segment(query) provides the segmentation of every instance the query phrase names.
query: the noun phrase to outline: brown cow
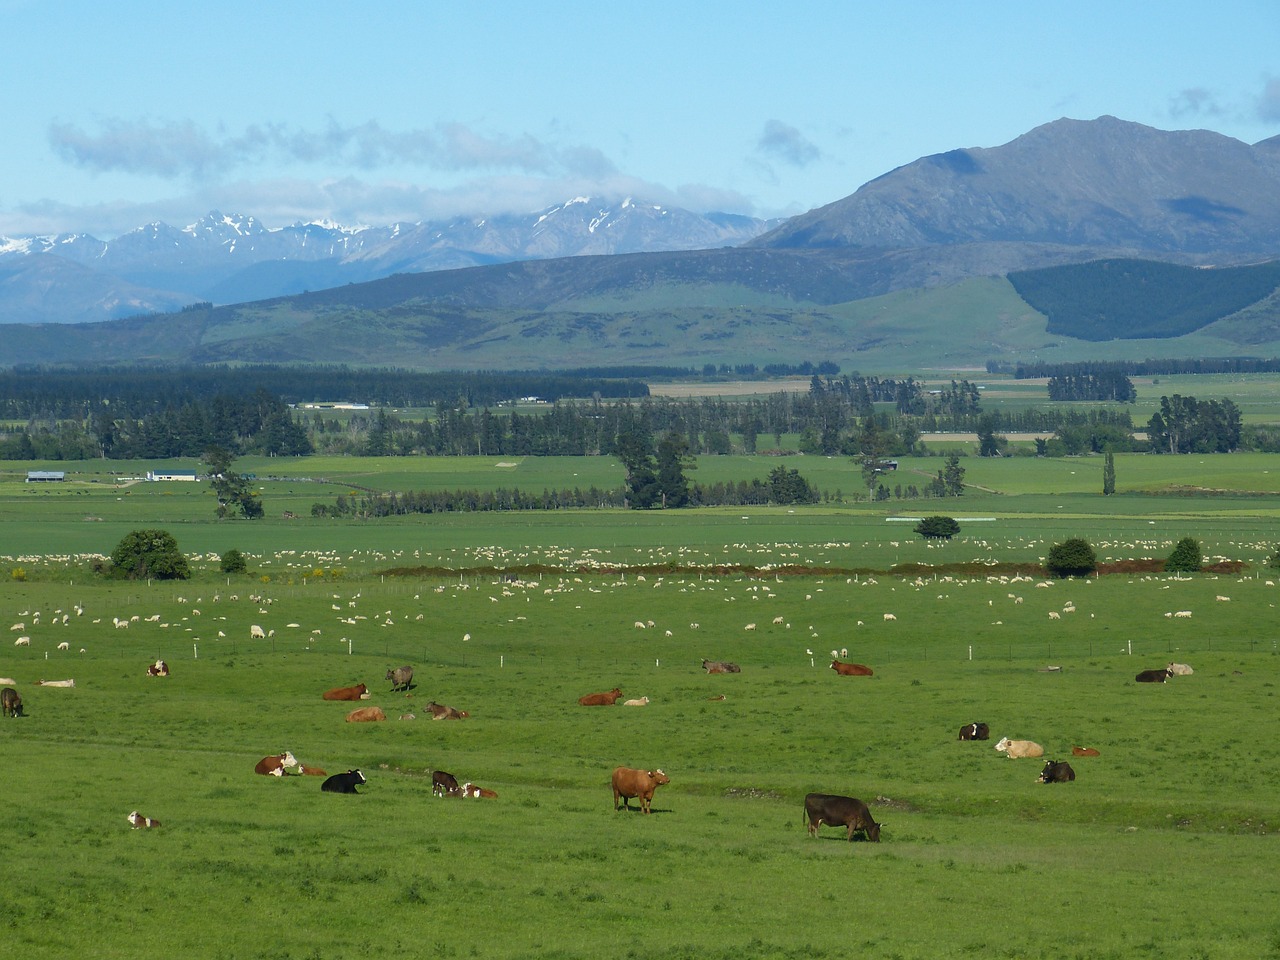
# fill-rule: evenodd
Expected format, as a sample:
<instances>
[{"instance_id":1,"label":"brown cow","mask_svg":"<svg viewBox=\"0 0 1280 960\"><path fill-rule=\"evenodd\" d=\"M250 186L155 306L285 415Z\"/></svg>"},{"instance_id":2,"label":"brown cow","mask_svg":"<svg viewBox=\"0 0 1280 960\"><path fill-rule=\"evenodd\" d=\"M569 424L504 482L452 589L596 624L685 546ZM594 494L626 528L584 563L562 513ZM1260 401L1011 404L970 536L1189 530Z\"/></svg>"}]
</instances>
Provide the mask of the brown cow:
<instances>
[{"instance_id":1,"label":"brown cow","mask_svg":"<svg viewBox=\"0 0 1280 960\"><path fill-rule=\"evenodd\" d=\"M702 663L703 669L709 674L723 674L740 673L741 669L739 665L735 663L726 661L710 661L703 658Z\"/></svg>"},{"instance_id":2,"label":"brown cow","mask_svg":"<svg viewBox=\"0 0 1280 960\"><path fill-rule=\"evenodd\" d=\"M150 817L144 816L135 810L128 814L127 818L134 829L156 828L161 826L161 822Z\"/></svg>"},{"instance_id":3,"label":"brown cow","mask_svg":"<svg viewBox=\"0 0 1280 960\"><path fill-rule=\"evenodd\" d=\"M623 798L623 807L629 810L629 798L638 797L640 802L640 813L649 814L653 795L657 787L669 783L669 777L660 769L649 771L622 767L618 767L613 771L611 781L615 807L617 812L619 798Z\"/></svg>"},{"instance_id":4,"label":"brown cow","mask_svg":"<svg viewBox=\"0 0 1280 960\"><path fill-rule=\"evenodd\" d=\"M306 766L300 764L299 769L300 773L307 776L321 776L328 777L327 772L323 769L318 767Z\"/></svg>"},{"instance_id":5,"label":"brown cow","mask_svg":"<svg viewBox=\"0 0 1280 960\"><path fill-rule=\"evenodd\" d=\"M432 793L436 796L443 797L457 794L460 790L460 785L453 774L440 770L434 770L432 774Z\"/></svg>"},{"instance_id":6,"label":"brown cow","mask_svg":"<svg viewBox=\"0 0 1280 960\"><path fill-rule=\"evenodd\" d=\"M299 767L298 761L291 752L287 751L281 754L264 757L255 765L254 772L257 774L282 777Z\"/></svg>"},{"instance_id":7,"label":"brown cow","mask_svg":"<svg viewBox=\"0 0 1280 960\"><path fill-rule=\"evenodd\" d=\"M615 705L622 694L620 688L614 688L613 690L603 693L592 693L579 698L579 704L584 706Z\"/></svg>"},{"instance_id":8,"label":"brown cow","mask_svg":"<svg viewBox=\"0 0 1280 960\"><path fill-rule=\"evenodd\" d=\"M1096 757L1100 755L1099 751L1094 748L1088 748L1072 745L1072 755L1079 757Z\"/></svg>"},{"instance_id":9,"label":"brown cow","mask_svg":"<svg viewBox=\"0 0 1280 960\"><path fill-rule=\"evenodd\" d=\"M842 662L838 660L833 660L829 667L841 676L873 676L873 671L870 667L860 664Z\"/></svg>"},{"instance_id":10,"label":"brown cow","mask_svg":"<svg viewBox=\"0 0 1280 960\"><path fill-rule=\"evenodd\" d=\"M3 709L3 716L19 717L23 715L23 705L22 700L18 692L13 687L4 687L0 692L0 705Z\"/></svg>"},{"instance_id":11,"label":"brown cow","mask_svg":"<svg viewBox=\"0 0 1280 960\"><path fill-rule=\"evenodd\" d=\"M330 701L353 701L367 698L367 686L363 683L353 686L331 689L322 694L322 699Z\"/></svg>"},{"instance_id":12,"label":"brown cow","mask_svg":"<svg viewBox=\"0 0 1280 960\"><path fill-rule=\"evenodd\" d=\"M847 830L847 839L852 841L854 833L861 830L869 841L879 842L881 825L874 821L866 804L859 799L845 796L810 793L805 797L805 813L808 821L807 828L810 835L816 838L819 834L819 827L824 823L833 826L844 826Z\"/></svg>"},{"instance_id":13,"label":"brown cow","mask_svg":"<svg viewBox=\"0 0 1280 960\"><path fill-rule=\"evenodd\" d=\"M170 672L167 663L161 659L148 666L147 672L147 676L162 677L168 677Z\"/></svg>"},{"instance_id":14,"label":"brown cow","mask_svg":"<svg viewBox=\"0 0 1280 960\"><path fill-rule=\"evenodd\" d=\"M469 798L487 798L496 799L498 795L492 790L487 788L483 788L469 782L461 786L457 792L450 795Z\"/></svg>"},{"instance_id":15,"label":"brown cow","mask_svg":"<svg viewBox=\"0 0 1280 960\"><path fill-rule=\"evenodd\" d=\"M385 721L386 717L382 708L376 706L368 707L358 708L349 712L345 718L347 722L362 722Z\"/></svg>"},{"instance_id":16,"label":"brown cow","mask_svg":"<svg viewBox=\"0 0 1280 960\"><path fill-rule=\"evenodd\" d=\"M427 704L427 708L430 712L433 720L453 720L467 718L470 714L465 711L460 711L452 707L444 705L432 701Z\"/></svg>"},{"instance_id":17,"label":"brown cow","mask_svg":"<svg viewBox=\"0 0 1280 960\"><path fill-rule=\"evenodd\" d=\"M977 740L985 740L989 739L989 727L987 723L983 722L975 722L963 726L960 730L957 739L970 741Z\"/></svg>"}]
</instances>

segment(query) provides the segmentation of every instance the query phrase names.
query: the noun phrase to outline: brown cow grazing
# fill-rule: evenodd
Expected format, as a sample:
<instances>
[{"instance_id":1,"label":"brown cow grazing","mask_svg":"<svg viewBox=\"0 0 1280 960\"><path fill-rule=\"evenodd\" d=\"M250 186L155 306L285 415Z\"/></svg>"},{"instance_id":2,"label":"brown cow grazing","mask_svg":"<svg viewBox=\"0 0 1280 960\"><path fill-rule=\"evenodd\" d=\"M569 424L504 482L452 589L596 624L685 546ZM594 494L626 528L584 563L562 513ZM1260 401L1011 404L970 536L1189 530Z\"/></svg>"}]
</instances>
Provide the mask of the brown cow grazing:
<instances>
[{"instance_id":1,"label":"brown cow grazing","mask_svg":"<svg viewBox=\"0 0 1280 960\"><path fill-rule=\"evenodd\" d=\"M1100 755L1099 751L1094 748L1088 748L1072 745L1072 755L1078 757L1096 757Z\"/></svg>"},{"instance_id":2,"label":"brown cow grazing","mask_svg":"<svg viewBox=\"0 0 1280 960\"><path fill-rule=\"evenodd\" d=\"M1152 669L1142 671L1135 676L1135 681L1139 683L1164 683L1174 674L1166 668Z\"/></svg>"},{"instance_id":3,"label":"brown cow grazing","mask_svg":"<svg viewBox=\"0 0 1280 960\"><path fill-rule=\"evenodd\" d=\"M0 692L0 705L3 711L3 716L7 716L18 717L23 716L23 705L21 697L15 689L11 687L5 687Z\"/></svg>"},{"instance_id":4,"label":"brown cow grazing","mask_svg":"<svg viewBox=\"0 0 1280 960\"><path fill-rule=\"evenodd\" d=\"M128 814L127 818L134 829L147 828L154 828L162 826L160 821L142 815L136 810Z\"/></svg>"},{"instance_id":5,"label":"brown cow grazing","mask_svg":"<svg viewBox=\"0 0 1280 960\"><path fill-rule=\"evenodd\" d=\"M470 715L465 711L460 711L452 707L444 705L432 701L427 704L427 708L430 712L433 720L454 720L466 718Z\"/></svg>"},{"instance_id":6,"label":"brown cow grazing","mask_svg":"<svg viewBox=\"0 0 1280 960\"><path fill-rule=\"evenodd\" d=\"M651 811L651 801L656 788L670 782L668 776L660 769L650 771L623 767L618 767L613 770L611 781L615 807L618 811L618 798L622 798L624 808L629 810L629 798L638 797L640 802L640 813L648 815Z\"/></svg>"},{"instance_id":7,"label":"brown cow grazing","mask_svg":"<svg viewBox=\"0 0 1280 960\"><path fill-rule=\"evenodd\" d=\"M980 722L967 724L960 728L958 739L964 741L985 740L989 740L989 728L988 724Z\"/></svg>"},{"instance_id":8,"label":"brown cow grazing","mask_svg":"<svg viewBox=\"0 0 1280 960\"><path fill-rule=\"evenodd\" d=\"M805 811L808 833L817 838L820 827L824 823L830 826L844 826L847 830L847 839L851 841L855 832L862 831L868 841L879 842L881 825L874 821L866 804L859 799L845 796L811 793L805 797Z\"/></svg>"},{"instance_id":9,"label":"brown cow grazing","mask_svg":"<svg viewBox=\"0 0 1280 960\"><path fill-rule=\"evenodd\" d=\"M584 706L615 705L622 694L620 688L614 688L613 690L603 693L592 693L579 698L579 704Z\"/></svg>"},{"instance_id":10,"label":"brown cow grazing","mask_svg":"<svg viewBox=\"0 0 1280 960\"><path fill-rule=\"evenodd\" d=\"M455 794L461 789L453 774L440 770L432 771L432 794L441 797Z\"/></svg>"},{"instance_id":11,"label":"brown cow grazing","mask_svg":"<svg viewBox=\"0 0 1280 960\"><path fill-rule=\"evenodd\" d=\"M169 677L169 666L162 660L158 660L148 666L147 672L147 676L152 677Z\"/></svg>"},{"instance_id":12,"label":"brown cow grazing","mask_svg":"<svg viewBox=\"0 0 1280 960\"><path fill-rule=\"evenodd\" d=\"M368 697L366 685L362 683L353 686L337 688L326 691L321 698L328 701L351 701L364 699Z\"/></svg>"},{"instance_id":13,"label":"brown cow grazing","mask_svg":"<svg viewBox=\"0 0 1280 960\"><path fill-rule=\"evenodd\" d=\"M703 669L709 674L723 674L740 673L741 669L738 664L726 661L710 661L703 658L702 663Z\"/></svg>"},{"instance_id":14,"label":"brown cow grazing","mask_svg":"<svg viewBox=\"0 0 1280 960\"><path fill-rule=\"evenodd\" d=\"M1049 760L1036 781L1042 783L1060 783L1071 782L1075 780L1075 773L1068 762Z\"/></svg>"},{"instance_id":15,"label":"brown cow grazing","mask_svg":"<svg viewBox=\"0 0 1280 960\"><path fill-rule=\"evenodd\" d=\"M345 718L346 722L363 722L386 721L386 716L383 710L378 706L358 708L349 712Z\"/></svg>"},{"instance_id":16,"label":"brown cow grazing","mask_svg":"<svg viewBox=\"0 0 1280 960\"><path fill-rule=\"evenodd\" d=\"M282 777L299 767L298 760L287 750L283 754L264 757L255 765L254 772L257 774Z\"/></svg>"},{"instance_id":17,"label":"brown cow grazing","mask_svg":"<svg viewBox=\"0 0 1280 960\"><path fill-rule=\"evenodd\" d=\"M860 664L842 662L838 660L833 660L829 667L841 676L873 676L873 671L870 667Z\"/></svg>"}]
</instances>

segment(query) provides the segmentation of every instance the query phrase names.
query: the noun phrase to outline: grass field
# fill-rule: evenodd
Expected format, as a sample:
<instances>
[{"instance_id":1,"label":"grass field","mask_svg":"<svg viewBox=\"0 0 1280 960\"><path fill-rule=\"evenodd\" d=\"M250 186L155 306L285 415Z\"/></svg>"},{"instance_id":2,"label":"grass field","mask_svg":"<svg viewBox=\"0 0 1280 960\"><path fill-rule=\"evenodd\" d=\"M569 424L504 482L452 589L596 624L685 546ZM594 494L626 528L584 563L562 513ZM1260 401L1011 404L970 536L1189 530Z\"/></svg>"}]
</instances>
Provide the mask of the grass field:
<instances>
[{"instance_id":1,"label":"grass field","mask_svg":"<svg viewBox=\"0 0 1280 960\"><path fill-rule=\"evenodd\" d=\"M1252 958L1280 956L1276 846L1277 589L1264 562L1280 540L1270 457L1117 457L1119 496L1101 498L1101 460L964 462L973 486L962 500L918 505L961 518L961 536L941 546L920 542L899 503L641 514L604 511L401 518L388 522L317 521L308 512L319 491L445 486L605 483L612 462L239 461L260 477L268 520L218 523L202 485L116 484L105 472L47 488L0 479L0 626L22 624L31 646L0 645L0 675L15 680L28 716L0 720L9 872L0 917L10 950L29 957L464 957L1127 957ZM894 563L1034 562L1058 539L1086 535L1104 560L1167 556L1180 536L1201 538L1206 555L1249 563L1239 576L1117 576L1061 582L1011 576L886 575ZM195 578L181 584L100 581L88 563L140 525L168 528L193 560ZM884 827L881 844L846 843L840 830L808 838L800 813L809 790L861 796ZM358 797L321 794L316 777L255 777L255 761L286 749L332 773L359 766L369 780ZM990 748L1000 736L1035 738L1055 758L1088 744L1102 756L1074 761L1076 783L1036 785L1039 761L1009 761ZM613 812L608 773L617 764L666 770L651 816ZM365 681L389 722L349 725L324 688ZM440 800L429 795L434 768L498 791L498 800ZM838 568L845 572L786 577L717 573L721 563ZM579 695L616 686L648 707L580 708ZM1134 673L1175 659L1197 671L1163 685L1134 684ZM876 669L873 678L837 678L827 666L832 648ZM251 575L219 576L216 555L234 546L249 554ZM700 462L699 479L719 471L772 469L777 459ZM794 458L805 476L857 475L847 462ZM405 662L417 671L410 695L390 694L384 672ZM423 708L432 699L470 712L463 722L430 722ZM957 728L976 719L991 724L992 742L957 742ZM702 657L739 661L742 674L707 677ZM134 808L164 824L134 832L124 818ZM418 565L461 572L395 577L388 570ZM167 680L143 675L157 656L173 668ZM36 685L69 677L73 690Z\"/></svg>"}]
</instances>

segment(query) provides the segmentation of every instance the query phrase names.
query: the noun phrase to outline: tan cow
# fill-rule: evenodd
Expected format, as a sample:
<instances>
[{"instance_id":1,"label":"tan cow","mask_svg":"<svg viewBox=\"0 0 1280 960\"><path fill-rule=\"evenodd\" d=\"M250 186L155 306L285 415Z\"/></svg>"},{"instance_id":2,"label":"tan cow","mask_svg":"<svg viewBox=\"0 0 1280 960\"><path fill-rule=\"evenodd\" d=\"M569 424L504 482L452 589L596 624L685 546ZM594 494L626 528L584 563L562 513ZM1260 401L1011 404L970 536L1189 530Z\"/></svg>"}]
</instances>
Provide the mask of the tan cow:
<instances>
[{"instance_id":1,"label":"tan cow","mask_svg":"<svg viewBox=\"0 0 1280 960\"><path fill-rule=\"evenodd\" d=\"M629 810L629 798L639 797L641 814L649 814L653 794L657 787L669 783L667 775L660 769L650 771L623 767L618 767L613 771L611 781L615 807L615 812L618 808L618 798L622 798L624 808Z\"/></svg>"},{"instance_id":2,"label":"tan cow","mask_svg":"<svg viewBox=\"0 0 1280 960\"><path fill-rule=\"evenodd\" d=\"M385 721L387 718L382 708L375 706L367 707L358 708L349 712L345 718L347 722L364 722Z\"/></svg>"},{"instance_id":3,"label":"tan cow","mask_svg":"<svg viewBox=\"0 0 1280 960\"><path fill-rule=\"evenodd\" d=\"M1004 752L1010 759L1025 758L1037 758L1043 756L1044 750L1042 746L1030 740L1014 740L1004 737L994 747L997 751Z\"/></svg>"}]
</instances>

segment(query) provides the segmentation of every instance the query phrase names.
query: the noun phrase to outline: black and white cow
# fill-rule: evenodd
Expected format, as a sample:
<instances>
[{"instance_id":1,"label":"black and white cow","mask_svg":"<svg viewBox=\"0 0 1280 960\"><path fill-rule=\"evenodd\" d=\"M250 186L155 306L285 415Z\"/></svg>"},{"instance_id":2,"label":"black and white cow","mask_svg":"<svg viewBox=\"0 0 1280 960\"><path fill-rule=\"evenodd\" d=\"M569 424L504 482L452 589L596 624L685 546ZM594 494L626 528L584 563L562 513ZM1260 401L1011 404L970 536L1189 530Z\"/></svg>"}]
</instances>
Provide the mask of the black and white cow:
<instances>
[{"instance_id":1,"label":"black and white cow","mask_svg":"<svg viewBox=\"0 0 1280 960\"><path fill-rule=\"evenodd\" d=\"M989 727L987 723L975 722L963 726L959 732L958 739L967 741L978 740L989 740Z\"/></svg>"},{"instance_id":2,"label":"black and white cow","mask_svg":"<svg viewBox=\"0 0 1280 960\"><path fill-rule=\"evenodd\" d=\"M328 777L321 785L321 791L349 794L357 794L357 786L367 782L360 770L356 769Z\"/></svg>"},{"instance_id":3,"label":"black and white cow","mask_svg":"<svg viewBox=\"0 0 1280 960\"><path fill-rule=\"evenodd\" d=\"M1075 772L1067 761L1048 760L1037 780L1040 783L1063 783L1075 781Z\"/></svg>"}]
</instances>

